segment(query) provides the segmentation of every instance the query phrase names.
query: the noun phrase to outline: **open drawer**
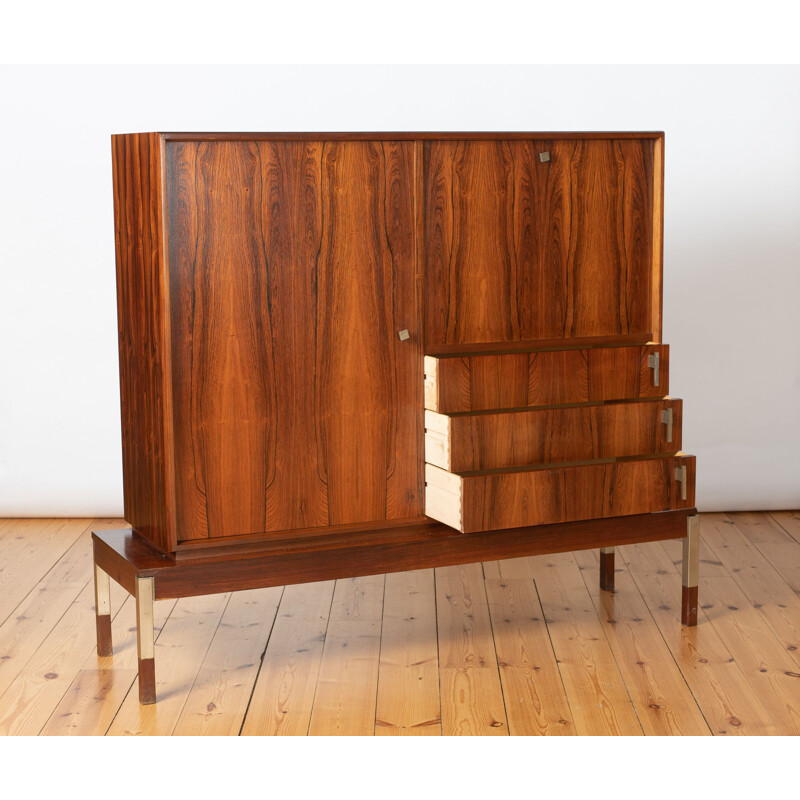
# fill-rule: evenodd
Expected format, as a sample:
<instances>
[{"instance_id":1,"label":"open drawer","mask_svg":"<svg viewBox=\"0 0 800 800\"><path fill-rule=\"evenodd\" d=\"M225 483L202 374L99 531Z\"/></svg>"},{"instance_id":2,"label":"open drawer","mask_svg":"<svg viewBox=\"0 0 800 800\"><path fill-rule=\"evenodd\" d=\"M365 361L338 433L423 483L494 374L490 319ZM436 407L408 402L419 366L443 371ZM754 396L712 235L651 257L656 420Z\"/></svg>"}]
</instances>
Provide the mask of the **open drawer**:
<instances>
[{"instance_id":1,"label":"open drawer","mask_svg":"<svg viewBox=\"0 0 800 800\"><path fill-rule=\"evenodd\" d=\"M426 464L426 515L465 533L630 515L695 507L695 457L681 453L666 457L624 458L586 463L458 473L449 472L431 464Z\"/></svg>"},{"instance_id":2,"label":"open drawer","mask_svg":"<svg viewBox=\"0 0 800 800\"><path fill-rule=\"evenodd\" d=\"M596 402L651 397L663 397L668 394L668 371L669 349L667 345L645 344L646 345L541 350L494 354L477 354L446 356L425 356L425 408L440 413L450 413L547 405Z\"/></svg>"},{"instance_id":3,"label":"open drawer","mask_svg":"<svg viewBox=\"0 0 800 800\"><path fill-rule=\"evenodd\" d=\"M522 409L518 410L464 413L448 415L425 410L425 461L450 472L462 472L544 464L649 455L672 454L681 449L682 401L673 397L654 400L626 401L597 404Z\"/></svg>"}]
</instances>

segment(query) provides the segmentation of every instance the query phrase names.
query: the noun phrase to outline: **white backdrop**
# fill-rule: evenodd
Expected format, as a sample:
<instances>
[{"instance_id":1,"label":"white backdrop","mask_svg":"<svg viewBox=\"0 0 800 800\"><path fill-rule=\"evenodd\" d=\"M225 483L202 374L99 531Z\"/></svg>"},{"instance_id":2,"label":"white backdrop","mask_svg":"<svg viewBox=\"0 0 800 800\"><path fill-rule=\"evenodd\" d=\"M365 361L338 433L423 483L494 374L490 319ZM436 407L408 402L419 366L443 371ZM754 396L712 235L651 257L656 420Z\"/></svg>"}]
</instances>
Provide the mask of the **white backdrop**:
<instances>
[{"instance_id":1,"label":"white backdrop","mask_svg":"<svg viewBox=\"0 0 800 800\"><path fill-rule=\"evenodd\" d=\"M110 145L110 133L156 130L666 130L664 341L671 345L671 392L685 399L684 448L698 456L697 503L701 510L800 508L800 67L552 67L0 67L3 124L0 128L0 516L121 515L122 503Z\"/></svg>"}]
</instances>

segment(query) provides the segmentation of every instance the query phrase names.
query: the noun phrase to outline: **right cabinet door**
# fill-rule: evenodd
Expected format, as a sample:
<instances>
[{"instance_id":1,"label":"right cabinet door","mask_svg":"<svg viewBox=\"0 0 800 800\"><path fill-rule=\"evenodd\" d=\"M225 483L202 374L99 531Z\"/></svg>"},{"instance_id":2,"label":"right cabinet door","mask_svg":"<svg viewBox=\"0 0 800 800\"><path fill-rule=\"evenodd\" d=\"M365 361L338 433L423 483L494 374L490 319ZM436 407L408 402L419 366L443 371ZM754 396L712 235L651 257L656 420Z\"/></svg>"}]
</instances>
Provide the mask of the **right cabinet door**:
<instances>
[{"instance_id":1,"label":"right cabinet door","mask_svg":"<svg viewBox=\"0 0 800 800\"><path fill-rule=\"evenodd\" d=\"M654 217L653 194L654 140L642 139L567 140L425 141L423 155L425 293L425 346L639 334L646 342L654 329L651 302L654 255Z\"/></svg>"}]
</instances>

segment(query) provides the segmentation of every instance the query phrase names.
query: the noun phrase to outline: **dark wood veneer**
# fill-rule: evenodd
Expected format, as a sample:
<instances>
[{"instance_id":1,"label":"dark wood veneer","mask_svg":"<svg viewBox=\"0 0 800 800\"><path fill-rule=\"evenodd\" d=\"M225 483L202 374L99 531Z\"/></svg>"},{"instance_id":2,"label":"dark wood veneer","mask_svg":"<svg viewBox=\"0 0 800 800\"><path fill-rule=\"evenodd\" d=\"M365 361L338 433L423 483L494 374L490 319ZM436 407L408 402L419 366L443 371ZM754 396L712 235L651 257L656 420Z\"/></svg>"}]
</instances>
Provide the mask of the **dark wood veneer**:
<instances>
[{"instance_id":1,"label":"dark wood veneer","mask_svg":"<svg viewBox=\"0 0 800 800\"><path fill-rule=\"evenodd\" d=\"M426 406L440 413L451 413L562 404L601 402L612 400L663 397L669 393L669 349L667 345L646 345L639 347L606 347L506 353L496 355L482 354L438 358L435 365L428 356L425 360L426 377L429 365L435 366L435 402ZM660 359L660 381L656 387L648 357L657 353Z\"/></svg>"},{"instance_id":2,"label":"dark wood veneer","mask_svg":"<svg viewBox=\"0 0 800 800\"><path fill-rule=\"evenodd\" d=\"M134 577L155 577L155 599L171 598L409 570L503 558L509 558L640 542L681 538L686 535L686 518L693 509L652 514L463 535L440 523L428 523L387 537L384 531L340 536L333 547L321 546L322 542L301 544L275 542L269 551L237 556L233 554L183 563L164 557L147 542L129 529L93 532L97 565L130 592Z\"/></svg>"},{"instance_id":3,"label":"dark wood veneer","mask_svg":"<svg viewBox=\"0 0 800 800\"><path fill-rule=\"evenodd\" d=\"M663 140L664 132L498 132L494 131L478 132L406 132L364 131L358 132L167 132L159 134L167 141L363 141L414 141L451 140L455 141L510 140L548 140L552 139L575 140L638 139Z\"/></svg>"},{"instance_id":4,"label":"dark wood veneer","mask_svg":"<svg viewBox=\"0 0 800 800\"><path fill-rule=\"evenodd\" d=\"M125 518L143 535L164 551L171 552L176 544L172 447L172 399L169 345L168 286L164 264L165 241L162 196L163 187L161 141L157 133L112 136L114 205L117 282L120 384Z\"/></svg>"},{"instance_id":5,"label":"dark wood veneer","mask_svg":"<svg viewBox=\"0 0 800 800\"><path fill-rule=\"evenodd\" d=\"M423 514L418 443L422 429L419 336L415 315L413 185L413 144L392 142L169 142L167 148L170 212L170 269L175 387L176 467L185 478L178 484L179 541L410 517ZM414 341L399 341L396 330L413 330Z\"/></svg>"},{"instance_id":6,"label":"dark wood veneer","mask_svg":"<svg viewBox=\"0 0 800 800\"><path fill-rule=\"evenodd\" d=\"M112 655L112 637L111 616L108 614L96 614L97 656L104 657L108 657Z\"/></svg>"},{"instance_id":7,"label":"dark wood veneer","mask_svg":"<svg viewBox=\"0 0 800 800\"><path fill-rule=\"evenodd\" d=\"M606 591L613 591L615 587L615 554L612 548L611 552L606 552L601 548L600 557L600 589Z\"/></svg>"},{"instance_id":8,"label":"dark wood veneer","mask_svg":"<svg viewBox=\"0 0 800 800\"><path fill-rule=\"evenodd\" d=\"M691 627L697 625L698 619L698 586L687 587L685 584L682 588L682 611L681 618L682 624Z\"/></svg>"},{"instance_id":9,"label":"dark wood veneer","mask_svg":"<svg viewBox=\"0 0 800 800\"><path fill-rule=\"evenodd\" d=\"M508 470L496 470L486 473L465 473L462 477L462 530L467 533L522 525L625 516L649 512L694 507L694 480L695 458L688 455L665 458L625 459L580 465L564 465ZM674 479L675 468L686 466L688 487L686 498L682 499L680 486Z\"/></svg>"},{"instance_id":10,"label":"dark wood veneer","mask_svg":"<svg viewBox=\"0 0 800 800\"><path fill-rule=\"evenodd\" d=\"M597 140L544 140L430 141L424 144L425 206L425 345L513 341L521 339L639 334L654 330L650 294L653 266L653 142L641 139Z\"/></svg>"},{"instance_id":11,"label":"dark wood veneer","mask_svg":"<svg viewBox=\"0 0 800 800\"><path fill-rule=\"evenodd\" d=\"M440 465L454 473L529 465L672 453L681 450L682 401L658 399L635 402L619 402L494 413L490 412L454 415L449 418L449 465ZM672 441L667 440L667 426L661 422L664 411L672 411Z\"/></svg>"}]
</instances>

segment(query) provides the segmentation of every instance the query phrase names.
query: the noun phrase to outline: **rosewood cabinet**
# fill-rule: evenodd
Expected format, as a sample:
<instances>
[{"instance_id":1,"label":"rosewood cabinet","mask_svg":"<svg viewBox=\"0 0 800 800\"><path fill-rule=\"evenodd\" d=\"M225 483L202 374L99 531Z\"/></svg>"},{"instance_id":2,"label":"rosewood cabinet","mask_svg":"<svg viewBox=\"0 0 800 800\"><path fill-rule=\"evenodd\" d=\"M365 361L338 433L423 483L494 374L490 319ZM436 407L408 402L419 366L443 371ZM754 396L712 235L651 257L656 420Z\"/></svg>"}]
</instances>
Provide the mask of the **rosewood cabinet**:
<instances>
[{"instance_id":1,"label":"rosewood cabinet","mask_svg":"<svg viewBox=\"0 0 800 800\"><path fill-rule=\"evenodd\" d=\"M684 539L683 623L696 624L697 520L694 507L694 458L681 451L682 402L669 396L669 349L661 340L663 135L658 133L312 134L147 134L112 136L116 243L125 517L131 529L94 534L99 653L111 653L108 576L136 595L139 614L140 698L155 702L152 602L156 599L600 546L603 588L613 588L613 546L670 537Z\"/></svg>"}]
</instances>

